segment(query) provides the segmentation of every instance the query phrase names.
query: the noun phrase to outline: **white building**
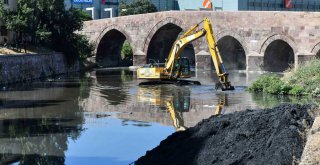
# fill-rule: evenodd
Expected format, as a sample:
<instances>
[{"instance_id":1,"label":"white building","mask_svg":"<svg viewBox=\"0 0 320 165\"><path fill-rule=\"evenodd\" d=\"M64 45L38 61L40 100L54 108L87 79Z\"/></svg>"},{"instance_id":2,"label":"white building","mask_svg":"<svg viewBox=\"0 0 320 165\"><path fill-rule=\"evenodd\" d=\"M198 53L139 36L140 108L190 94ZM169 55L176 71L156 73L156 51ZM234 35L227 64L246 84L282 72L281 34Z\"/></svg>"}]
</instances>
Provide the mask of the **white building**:
<instances>
[{"instance_id":1,"label":"white building","mask_svg":"<svg viewBox=\"0 0 320 165\"><path fill-rule=\"evenodd\" d=\"M132 3L134 1L132 0L64 0L67 9L68 8L73 7L81 9L85 11L94 19L110 18L119 16L119 6L120 2ZM156 7L158 11L178 10L177 5L177 0L150 0L150 2L154 4ZM199 0L195 0L193 1L197 1Z\"/></svg>"}]
</instances>

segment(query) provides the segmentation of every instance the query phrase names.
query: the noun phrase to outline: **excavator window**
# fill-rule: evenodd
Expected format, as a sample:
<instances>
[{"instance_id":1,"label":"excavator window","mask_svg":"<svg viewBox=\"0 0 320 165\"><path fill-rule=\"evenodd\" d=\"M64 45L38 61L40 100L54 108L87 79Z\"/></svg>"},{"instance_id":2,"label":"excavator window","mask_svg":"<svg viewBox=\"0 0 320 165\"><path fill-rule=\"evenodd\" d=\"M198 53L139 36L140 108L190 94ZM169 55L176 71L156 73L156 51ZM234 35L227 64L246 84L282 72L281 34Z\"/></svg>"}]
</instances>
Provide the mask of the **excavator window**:
<instances>
[{"instance_id":1,"label":"excavator window","mask_svg":"<svg viewBox=\"0 0 320 165\"><path fill-rule=\"evenodd\" d=\"M181 58L180 61L181 59L180 63L181 61L181 73L182 75L186 75L186 76L191 74L190 69L190 63L188 58Z\"/></svg>"}]
</instances>

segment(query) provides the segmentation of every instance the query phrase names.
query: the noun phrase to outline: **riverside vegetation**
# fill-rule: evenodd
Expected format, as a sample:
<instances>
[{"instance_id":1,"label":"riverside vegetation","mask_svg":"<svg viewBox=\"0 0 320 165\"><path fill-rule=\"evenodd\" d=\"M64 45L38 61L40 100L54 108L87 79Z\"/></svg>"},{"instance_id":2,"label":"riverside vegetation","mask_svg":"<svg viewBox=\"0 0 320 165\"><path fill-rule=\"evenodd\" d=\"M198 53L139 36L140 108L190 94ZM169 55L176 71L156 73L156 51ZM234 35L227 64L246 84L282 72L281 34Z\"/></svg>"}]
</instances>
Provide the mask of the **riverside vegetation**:
<instances>
[{"instance_id":1,"label":"riverside vegetation","mask_svg":"<svg viewBox=\"0 0 320 165\"><path fill-rule=\"evenodd\" d=\"M269 75L263 75L250 86L248 90L252 92L261 92L273 94L284 95L294 95L298 96L303 95L310 95L316 97L320 97L320 59L315 59L301 66L294 71L281 78L277 75L273 74Z\"/></svg>"},{"instance_id":2,"label":"riverside vegetation","mask_svg":"<svg viewBox=\"0 0 320 165\"><path fill-rule=\"evenodd\" d=\"M55 51L64 53L70 63L79 60L84 59L91 54L93 47L84 36L74 33L77 31L81 30L83 25L83 21L91 19L87 14L79 9L73 8L66 9L64 5L64 0L56 0L52 1L42 0L33 1L27 0L18 0L17 6L17 10L7 10L4 6L3 1L0 2L0 16L7 30L14 32L14 38L12 43L8 43L9 47L15 48L21 50L21 47L26 47L27 44L29 48L35 46L41 48L49 49Z\"/></svg>"}]
</instances>

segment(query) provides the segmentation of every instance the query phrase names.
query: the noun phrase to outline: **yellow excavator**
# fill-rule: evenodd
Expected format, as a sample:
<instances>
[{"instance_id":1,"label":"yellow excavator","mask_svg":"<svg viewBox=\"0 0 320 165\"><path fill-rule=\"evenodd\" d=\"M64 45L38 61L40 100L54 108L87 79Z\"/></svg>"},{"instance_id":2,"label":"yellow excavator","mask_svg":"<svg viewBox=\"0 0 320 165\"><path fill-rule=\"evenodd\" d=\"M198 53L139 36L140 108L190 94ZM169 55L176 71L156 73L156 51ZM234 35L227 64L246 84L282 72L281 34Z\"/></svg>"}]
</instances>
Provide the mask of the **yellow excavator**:
<instances>
[{"instance_id":1,"label":"yellow excavator","mask_svg":"<svg viewBox=\"0 0 320 165\"><path fill-rule=\"evenodd\" d=\"M171 90L167 88L164 86L155 86L153 87L140 87L138 88L137 97L138 102L141 102L160 107L165 107L171 118L173 126L176 128L176 131L183 131L187 129L187 125L186 127L184 123L183 113L189 112L190 110L190 91L186 90L182 90L175 88ZM218 95L218 101L216 107L213 112L212 115L219 115L221 114L224 107L227 103L227 95L225 94L221 94L223 95Z\"/></svg>"},{"instance_id":2,"label":"yellow excavator","mask_svg":"<svg viewBox=\"0 0 320 165\"><path fill-rule=\"evenodd\" d=\"M215 40L212 28L212 24L208 18L204 18L204 20L192 27L188 30L175 41L173 46L164 65L154 63L138 68L137 72L137 76L139 79L156 80L159 82L181 82L182 84L189 83L200 85L200 83L193 81L182 80L181 78L191 78L190 63L188 58L182 58L181 54L186 46L190 43L204 36L205 36L209 47L210 52L219 81L218 87L219 85L222 90L234 90L234 88L231 84L228 79L228 74L226 71ZM199 29L198 28L203 22L203 28ZM151 83L142 83L139 85L147 85Z\"/></svg>"},{"instance_id":3,"label":"yellow excavator","mask_svg":"<svg viewBox=\"0 0 320 165\"><path fill-rule=\"evenodd\" d=\"M188 90L183 90L176 88L169 89L171 87L161 86L146 87L140 86L138 89L137 94L137 98L138 102L141 102L149 104L153 106L162 107L166 107L167 112L169 112L170 116L173 125L176 129L178 131L183 131L187 129L187 128L184 124L183 114L184 112L188 112L190 107L190 91Z\"/></svg>"}]
</instances>

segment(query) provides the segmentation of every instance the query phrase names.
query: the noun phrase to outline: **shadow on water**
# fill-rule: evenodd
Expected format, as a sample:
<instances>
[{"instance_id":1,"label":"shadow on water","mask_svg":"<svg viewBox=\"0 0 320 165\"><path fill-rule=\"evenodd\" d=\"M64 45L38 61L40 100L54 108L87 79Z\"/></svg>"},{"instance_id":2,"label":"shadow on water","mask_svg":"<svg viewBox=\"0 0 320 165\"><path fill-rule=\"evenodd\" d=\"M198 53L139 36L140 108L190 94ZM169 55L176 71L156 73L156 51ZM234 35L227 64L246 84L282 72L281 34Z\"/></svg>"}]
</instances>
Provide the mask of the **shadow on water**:
<instances>
[{"instance_id":1,"label":"shadow on water","mask_svg":"<svg viewBox=\"0 0 320 165\"><path fill-rule=\"evenodd\" d=\"M289 96L285 95L275 95L260 93L252 93L252 97L254 101L258 106L266 108L271 108L279 105L280 104L285 103L300 104L304 105L305 104L315 104L320 106L320 99L318 99L310 97Z\"/></svg>"},{"instance_id":2,"label":"shadow on water","mask_svg":"<svg viewBox=\"0 0 320 165\"><path fill-rule=\"evenodd\" d=\"M80 87L80 76L84 76L77 73L70 73L70 74L54 76L53 77L49 77L38 79L32 81L22 82L15 83L7 85L0 85L0 94L1 92L12 91L32 91L43 88L75 88Z\"/></svg>"},{"instance_id":3,"label":"shadow on water","mask_svg":"<svg viewBox=\"0 0 320 165\"><path fill-rule=\"evenodd\" d=\"M57 105L67 100L0 100L0 111L1 109L18 108L30 108L43 107Z\"/></svg>"},{"instance_id":4,"label":"shadow on water","mask_svg":"<svg viewBox=\"0 0 320 165\"><path fill-rule=\"evenodd\" d=\"M125 120L122 120L122 126L126 126L130 124L127 123L131 122L135 122L131 125L135 126L140 127L148 127L152 126L150 123L141 121Z\"/></svg>"},{"instance_id":5,"label":"shadow on water","mask_svg":"<svg viewBox=\"0 0 320 165\"><path fill-rule=\"evenodd\" d=\"M29 137L27 138L33 137L37 137L41 135L59 134L68 134L73 138L71 139L75 139L79 136L77 132L82 131L81 125L81 121L75 118L76 119L72 119L50 118L41 118L39 119L18 119L0 120L1 125L1 129L0 136L1 140L4 138L8 138Z\"/></svg>"}]
</instances>

